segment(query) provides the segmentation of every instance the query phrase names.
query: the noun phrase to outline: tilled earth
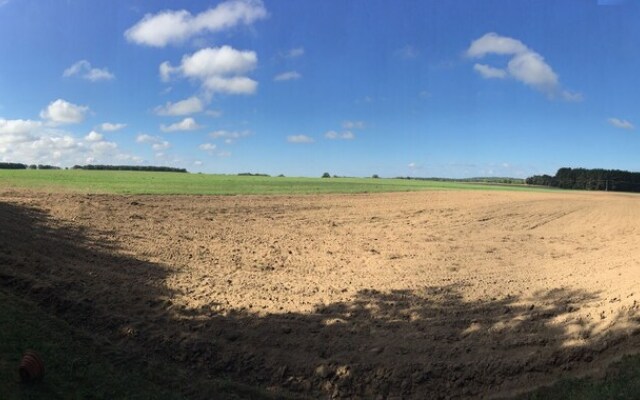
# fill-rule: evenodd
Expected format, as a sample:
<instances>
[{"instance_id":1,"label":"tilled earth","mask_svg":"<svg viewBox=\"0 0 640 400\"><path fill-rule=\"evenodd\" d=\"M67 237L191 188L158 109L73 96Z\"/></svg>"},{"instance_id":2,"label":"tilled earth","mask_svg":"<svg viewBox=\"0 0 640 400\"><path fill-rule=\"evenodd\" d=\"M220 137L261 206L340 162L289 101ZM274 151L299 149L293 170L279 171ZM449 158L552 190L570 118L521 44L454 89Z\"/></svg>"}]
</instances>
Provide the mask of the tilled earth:
<instances>
[{"instance_id":1,"label":"tilled earth","mask_svg":"<svg viewBox=\"0 0 640 400\"><path fill-rule=\"evenodd\" d=\"M97 337L138 354L154 354L209 376L224 376L279 393L286 392L309 398L489 398L513 395L564 377L597 372L615 358L633 351L640 341L640 196L619 194L452 191L384 194L301 196L129 196L58 194L0 190L0 285L32 298L53 313Z\"/></svg>"}]
</instances>

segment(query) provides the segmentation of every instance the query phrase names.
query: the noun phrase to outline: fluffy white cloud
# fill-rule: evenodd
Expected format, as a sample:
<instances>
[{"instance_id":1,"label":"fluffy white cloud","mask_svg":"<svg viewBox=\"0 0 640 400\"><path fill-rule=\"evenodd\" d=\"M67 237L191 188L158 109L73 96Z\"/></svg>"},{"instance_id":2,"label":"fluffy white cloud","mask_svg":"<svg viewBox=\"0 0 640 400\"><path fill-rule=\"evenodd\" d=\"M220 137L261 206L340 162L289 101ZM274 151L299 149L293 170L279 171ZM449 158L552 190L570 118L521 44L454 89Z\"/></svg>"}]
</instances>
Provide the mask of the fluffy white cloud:
<instances>
[{"instance_id":1,"label":"fluffy white cloud","mask_svg":"<svg viewBox=\"0 0 640 400\"><path fill-rule=\"evenodd\" d=\"M80 60L68 68L62 73L64 77L78 76L84 79L94 82L107 80L111 80L115 78L115 76L105 68L92 68L91 64L86 60Z\"/></svg>"},{"instance_id":2,"label":"fluffy white cloud","mask_svg":"<svg viewBox=\"0 0 640 400\"><path fill-rule=\"evenodd\" d=\"M217 48L204 48L190 55L183 56L179 66L172 66L169 62L165 62L160 65L160 74L162 79L167 81L173 76L179 76L200 81L208 93L251 94L256 91L258 83L243 75L256 68L257 62L257 54L252 51L241 51L225 45Z\"/></svg>"},{"instance_id":3,"label":"fluffy white cloud","mask_svg":"<svg viewBox=\"0 0 640 400\"><path fill-rule=\"evenodd\" d=\"M71 133L55 128L48 127L37 121L13 120L0 120L0 161L17 161L29 164L47 164L65 166L88 163L101 163L142 162L141 158L121 151L116 143L104 141L99 133L91 132L83 138L77 138Z\"/></svg>"},{"instance_id":4,"label":"fluffy white cloud","mask_svg":"<svg viewBox=\"0 0 640 400\"><path fill-rule=\"evenodd\" d=\"M247 77L236 77L228 78L215 76L210 78L205 81L204 86L207 89L212 93L240 94L244 94L246 95L255 93L257 89L258 83L255 81Z\"/></svg>"},{"instance_id":5,"label":"fluffy white cloud","mask_svg":"<svg viewBox=\"0 0 640 400\"><path fill-rule=\"evenodd\" d=\"M634 128L634 126L630 121L622 119L614 118L609 118L608 120L609 124L617 128L631 130L635 129Z\"/></svg>"},{"instance_id":6,"label":"fluffy white cloud","mask_svg":"<svg viewBox=\"0 0 640 400\"><path fill-rule=\"evenodd\" d=\"M84 137L85 140L91 142L97 142L102 140L103 139L103 135L98 132L94 131L92 131Z\"/></svg>"},{"instance_id":7,"label":"fluffy white cloud","mask_svg":"<svg viewBox=\"0 0 640 400\"><path fill-rule=\"evenodd\" d=\"M582 98L580 94L562 90L557 75L540 54L529 48L519 40L499 35L495 33L488 33L480 38L473 41L466 52L467 56L474 58L481 58L489 54L506 55L511 57L505 68L497 68L489 65L476 63L473 68L485 79L509 77L546 94L549 98L560 98L570 101L578 101Z\"/></svg>"},{"instance_id":8,"label":"fluffy white cloud","mask_svg":"<svg viewBox=\"0 0 640 400\"><path fill-rule=\"evenodd\" d=\"M332 130L325 132L324 137L331 140L351 140L355 139L355 135L350 131L345 131L341 133Z\"/></svg>"},{"instance_id":9,"label":"fluffy white cloud","mask_svg":"<svg viewBox=\"0 0 640 400\"><path fill-rule=\"evenodd\" d=\"M168 116L181 116L188 115L200 112L205 108L201 100L197 97L194 96L174 103L168 102L163 106L159 106L154 109L154 111L157 115Z\"/></svg>"},{"instance_id":10,"label":"fluffy white cloud","mask_svg":"<svg viewBox=\"0 0 640 400\"><path fill-rule=\"evenodd\" d=\"M90 110L85 106L79 106L61 99L57 99L49 104L46 109L41 111L40 116L42 118L49 121L52 125L70 124L79 123L83 121L86 113Z\"/></svg>"},{"instance_id":11,"label":"fluffy white cloud","mask_svg":"<svg viewBox=\"0 0 640 400\"><path fill-rule=\"evenodd\" d=\"M283 81L296 80L301 79L302 75L296 71L289 71L277 75L274 77L274 81Z\"/></svg>"},{"instance_id":12,"label":"fluffy white cloud","mask_svg":"<svg viewBox=\"0 0 640 400\"><path fill-rule=\"evenodd\" d=\"M152 149L155 151L165 150L171 147L171 144L167 141L164 140L157 143L152 144Z\"/></svg>"},{"instance_id":13,"label":"fluffy white cloud","mask_svg":"<svg viewBox=\"0 0 640 400\"><path fill-rule=\"evenodd\" d=\"M300 135L293 135L287 136L287 141L291 143L297 143L295 144L306 143L313 143L314 139L308 136L303 134L298 134Z\"/></svg>"},{"instance_id":14,"label":"fluffy white cloud","mask_svg":"<svg viewBox=\"0 0 640 400\"><path fill-rule=\"evenodd\" d=\"M160 129L164 132L189 131L199 129L202 127L197 124L193 118L188 117L179 122L174 123L167 126L165 125L161 125Z\"/></svg>"},{"instance_id":15,"label":"fluffy white cloud","mask_svg":"<svg viewBox=\"0 0 640 400\"><path fill-rule=\"evenodd\" d=\"M180 43L194 36L209 32L217 32L229 29L239 25L250 25L258 20L266 18L268 14L261 0L231 0L219 4L215 7L194 16L186 10L173 11L169 10L154 14L149 14L126 31L124 35L128 41L138 44L156 47L163 47L170 43Z\"/></svg>"},{"instance_id":16,"label":"fluffy white cloud","mask_svg":"<svg viewBox=\"0 0 640 400\"><path fill-rule=\"evenodd\" d=\"M473 68L485 78L489 79L492 78L497 78L501 79L507 77L507 71L499 68L495 68L485 64L480 64L476 63Z\"/></svg>"},{"instance_id":17,"label":"fluffy white cloud","mask_svg":"<svg viewBox=\"0 0 640 400\"><path fill-rule=\"evenodd\" d=\"M110 123L106 122L102 124L101 123L100 128L104 131L110 132L114 131L117 131L126 127L127 125L123 123Z\"/></svg>"},{"instance_id":18,"label":"fluffy white cloud","mask_svg":"<svg viewBox=\"0 0 640 400\"><path fill-rule=\"evenodd\" d=\"M345 129L364 129L365 125L364 121L343 121L342 126Z\"/></svg>"}]
</instances>

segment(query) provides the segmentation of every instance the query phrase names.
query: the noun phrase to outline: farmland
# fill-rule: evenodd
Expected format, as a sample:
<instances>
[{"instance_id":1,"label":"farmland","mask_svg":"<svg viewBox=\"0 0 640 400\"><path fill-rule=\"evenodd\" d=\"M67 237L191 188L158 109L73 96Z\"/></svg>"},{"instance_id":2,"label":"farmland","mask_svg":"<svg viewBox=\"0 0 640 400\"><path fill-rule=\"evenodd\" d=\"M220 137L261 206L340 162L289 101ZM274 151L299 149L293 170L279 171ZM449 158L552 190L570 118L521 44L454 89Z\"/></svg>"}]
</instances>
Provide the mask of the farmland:
<instances>
[{"instance_id":1,"label":"farmland","mask_svg":"<svg viewBox=\"0 0 640 400\"><path fill-rule=\"evenodd\" d=\"M43 170L0 170L0 188L23 188L44 191L61 191L81 193L138 194L225 195L258 195L267 194L274 195L297 194L385 192L456 189L473 190L539 190L520 185L491 185L475 183L424 181L399 179L343 178L320 179L316 178L247 176L119 171Z\"/></svg>"},{"instance_id":2,"label":"farmland","mask_svg":"<svg viewBox=\"0 0 640 400\"><path fill-rule=\"evenodd\" d=\"M640 215L634 195L598 193L460 189L487 187L413 181L237 177L161 174L92 175L84 171L50 171L70 179L39 179L37 170L31 179L0 174L0 282L3 290L25 298L108 349L115 349L140 363L170 365L197 383L221 376L243 385L235 389L248 396L371 398L376 396L414 398L470 398L517 395L535 387L597 371L639 345L640 259ZM419 190L405 193L374 193L376 183L398 191ZM353 193L340 193L343 181L361 187ZM248 196L204 196L206 187L218 194L252 194ZM179 190L191 195L156 195ZM260 179L276 186L258 189ZM187 397L206 398L202 393L186 393ZM176 175L190 184L171 181ZM153 181L171 182L169 189Z\"/></svg>"}]
</instances>

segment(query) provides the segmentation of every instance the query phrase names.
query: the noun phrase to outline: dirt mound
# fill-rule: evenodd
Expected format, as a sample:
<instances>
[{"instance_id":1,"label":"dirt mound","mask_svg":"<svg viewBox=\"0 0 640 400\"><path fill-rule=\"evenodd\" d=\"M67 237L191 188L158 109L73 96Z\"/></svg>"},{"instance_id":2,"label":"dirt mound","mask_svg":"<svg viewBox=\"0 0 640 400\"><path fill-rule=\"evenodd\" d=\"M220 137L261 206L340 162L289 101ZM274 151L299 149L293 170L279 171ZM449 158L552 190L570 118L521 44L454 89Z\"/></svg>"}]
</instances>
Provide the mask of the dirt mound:
<instances>
[{"instance_id":1,"label":"dirt mound","mask_svg":"<svg viewBox=\"0 0 640 400\"><path fill-rule=\"evenodd\" d=\"M640 209L637 196L570 193L465 192L461 191L363 195L254 197L51 195L26 192L0 192L0 284L32 297L63 318L117 344L143 352L153 352L209 374L227 374L242 381L314 397L355 398L475 398L507 395L568 376L597 370L614 358L630 351L640 340L637 312L640 299Z\"/></svg>"}]
</instances>

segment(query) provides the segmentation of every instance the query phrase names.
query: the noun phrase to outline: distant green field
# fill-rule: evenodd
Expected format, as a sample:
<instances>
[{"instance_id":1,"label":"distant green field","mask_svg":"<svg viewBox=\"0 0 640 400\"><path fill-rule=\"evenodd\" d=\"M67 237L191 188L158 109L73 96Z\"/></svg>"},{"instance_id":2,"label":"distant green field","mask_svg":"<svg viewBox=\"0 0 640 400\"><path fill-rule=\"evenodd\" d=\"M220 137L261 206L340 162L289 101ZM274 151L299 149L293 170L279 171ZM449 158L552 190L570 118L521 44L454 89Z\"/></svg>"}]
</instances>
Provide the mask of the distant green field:
<instances>
[{"instance_id":1,"label":"distant green field","mask_svg":"<svg viewBox=\"0 0 640 400\"><path fill-rule=\"evenodd\" d=\"M540 191L540 189L517 185L493 185L474 183L427 181L396 179L346 178L324 178L267 177L157 172L57 170L0 170L0 188L24 188L41 191L59 192L64 191L87 193L132 194L187 194L226 195L262 195L295 194L350 193L392 192L428 190L531 190Z\"/></svg>"}]
</instances>

